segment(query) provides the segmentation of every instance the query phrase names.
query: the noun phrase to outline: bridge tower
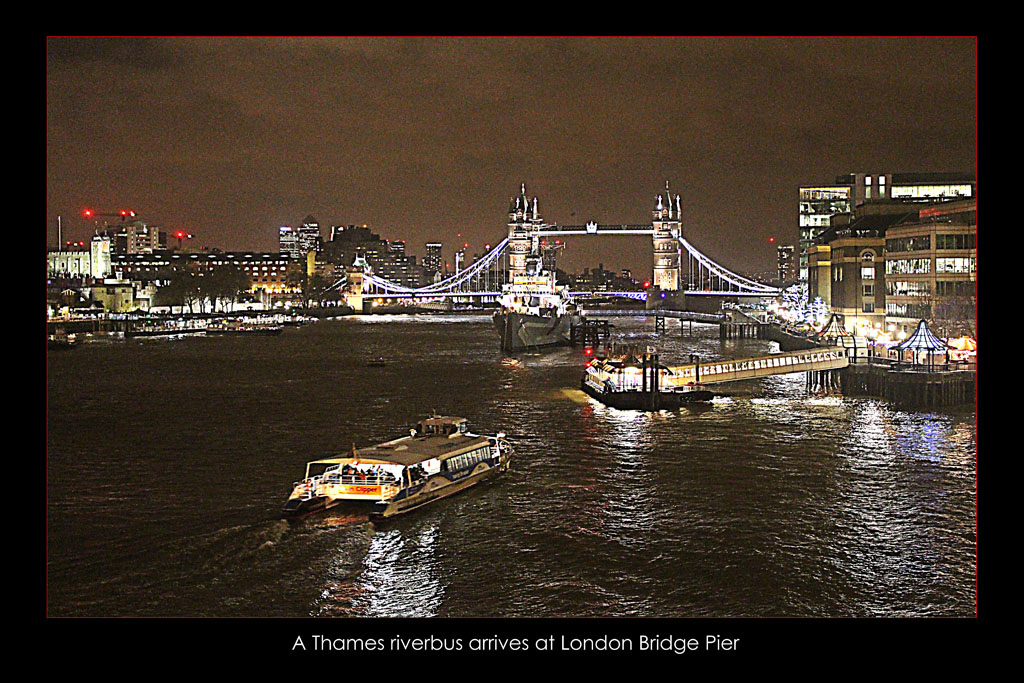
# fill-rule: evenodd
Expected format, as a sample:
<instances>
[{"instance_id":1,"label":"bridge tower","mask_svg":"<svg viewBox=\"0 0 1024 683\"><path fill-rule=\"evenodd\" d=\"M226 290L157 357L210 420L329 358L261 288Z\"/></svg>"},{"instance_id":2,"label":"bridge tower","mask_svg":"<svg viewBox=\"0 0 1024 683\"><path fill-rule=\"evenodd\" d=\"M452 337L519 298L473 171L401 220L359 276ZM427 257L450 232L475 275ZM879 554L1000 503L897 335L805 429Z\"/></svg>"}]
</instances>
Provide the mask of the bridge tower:
<instances>
[{"instance_id":1,"label":"bridge tower","mask_svg":"<svg viewBox=\"0 0 1024 683\"><path fill-rule=\"evenodd\" d=\"M652 286L663 291L675 292L680 289L680 238L682 233L681 214L681 200L677 193L674 198L669 191L669 185L667 181L665 196L657 195L657 203L653 211L653 275Z\"/></svg>"},{"instance_id":2,"label":"bridge tower","mask_svg":"<svg viewBox=\"0 0 1024 683\"><path fill-rule=\"evenodd\" d=\"M362 313L364 309L364 277L366 265L365 259L361 255L357 255L352 266L347 269L346 274L347 281L343 289L343 294L346 305L350 306L358 313Z\"/></svg>"},{"instance_id":3,"label":"bridge tower","mask_svg":"<svg viewBox=\"0 0 1024 683\"><path fill-rule=\"evenodd\" d=\"M542 221L537 210L537 197L533 197L532 204L525 193L525 182L521 187L521 196L510 199L508 229L509 281L516 276L521 276L529 274L531 256L537 252L536 245L537 238L535 233Z\"/></svg>"}]
</instances>

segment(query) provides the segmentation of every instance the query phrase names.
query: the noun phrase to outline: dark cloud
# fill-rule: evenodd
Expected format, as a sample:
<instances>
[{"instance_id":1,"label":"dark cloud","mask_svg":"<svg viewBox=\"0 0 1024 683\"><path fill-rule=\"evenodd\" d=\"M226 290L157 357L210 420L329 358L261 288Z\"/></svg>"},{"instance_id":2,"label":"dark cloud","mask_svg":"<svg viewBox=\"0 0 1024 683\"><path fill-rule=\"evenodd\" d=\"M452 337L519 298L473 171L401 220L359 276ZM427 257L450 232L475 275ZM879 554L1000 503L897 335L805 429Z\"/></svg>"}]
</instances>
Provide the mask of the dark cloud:
<instances>
[{"instance_id":1,"label":"dark cloud","mask_svg":"<svg viewBox=\"0 0 1024 683\"><path fill-rule=\"evenodd\" d=\"M77 217L82 206L133 207L157 224L190 229L207 244L242 249L274 249L277 227L313 214L323 223L368 223L388 237L406 239L416 254L424 241L441 240L454 245L456 231L481 245L501 237L508 199L524 181L548 221L644 222L666 178L683 197L686 228L695 243L737 269L770 269L775 243L796 240L796 187L847 172L974 171L975 152L976 48L973 38L656 39L646 38L187 38L133 39L59 38L48 40L48 211L84 235L89 227ZM564 257L573 268L589 265L650 270L649 246L640 238L573 239Z\"/></svg>"}]
</instances>

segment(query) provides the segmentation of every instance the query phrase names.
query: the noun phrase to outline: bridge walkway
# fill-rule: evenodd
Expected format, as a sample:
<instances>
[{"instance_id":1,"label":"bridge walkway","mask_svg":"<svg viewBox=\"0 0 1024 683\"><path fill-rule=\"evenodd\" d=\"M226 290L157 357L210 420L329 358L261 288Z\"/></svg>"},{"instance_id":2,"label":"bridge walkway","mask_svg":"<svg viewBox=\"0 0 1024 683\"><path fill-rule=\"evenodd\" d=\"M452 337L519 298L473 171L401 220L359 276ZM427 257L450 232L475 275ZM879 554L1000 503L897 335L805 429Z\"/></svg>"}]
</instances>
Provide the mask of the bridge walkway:
<instances>
[{"instance_id":1,"label":"bridge walkway","mask_svg":"<svg viewBox=\"0 0 1024 683\"><path fill-rule=\"evenodd\" d=\"M844 368L849 365L846 348L838 347L824 347L817 349L812 349L764 356L713 362L699 364L699 377L697 364L668 367L669 373L662 381L664 387L674 387L683 386L693 382L708 384L751 379L768 376L808 371L821 371Z\"/></svg>"}]
</instances>

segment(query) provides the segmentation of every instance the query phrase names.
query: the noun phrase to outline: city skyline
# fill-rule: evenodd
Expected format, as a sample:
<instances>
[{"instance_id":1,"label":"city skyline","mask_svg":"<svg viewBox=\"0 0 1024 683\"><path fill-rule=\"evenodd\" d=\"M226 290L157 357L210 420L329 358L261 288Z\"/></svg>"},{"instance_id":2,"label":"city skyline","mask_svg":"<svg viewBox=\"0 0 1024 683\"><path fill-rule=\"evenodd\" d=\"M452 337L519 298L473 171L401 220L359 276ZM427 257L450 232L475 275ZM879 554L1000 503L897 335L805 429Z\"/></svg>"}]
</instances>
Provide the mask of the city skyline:
<instances>
[{"instance_id":1,"label":"city skyline","mask_svg":"<svg viewBox=\"0 0 1024 683\"><path fill-rule=\"evenodd\" d=\"M277 229L312 213L323 224L366 224L385 237L419 245L429 241L494 243L505 231L507 201L524 182L546 222L577 225L592 219L607 224L645 222L666 179L682 197L684 231L695 244L746 273L772 270L778 245L796 243L798 186L848 172L975 171L976 47L975 38L639 38L51 38L47 40L48 242L54 239L58 214L68 239L85 239L93 228L80 211L130 208L167 230L191 232L202 242L228 249L276 249ZM570 270L597 263L641 272L650 268L649 247L642 238L571 239L562 260Z\"/></svg>"}]
</instances>

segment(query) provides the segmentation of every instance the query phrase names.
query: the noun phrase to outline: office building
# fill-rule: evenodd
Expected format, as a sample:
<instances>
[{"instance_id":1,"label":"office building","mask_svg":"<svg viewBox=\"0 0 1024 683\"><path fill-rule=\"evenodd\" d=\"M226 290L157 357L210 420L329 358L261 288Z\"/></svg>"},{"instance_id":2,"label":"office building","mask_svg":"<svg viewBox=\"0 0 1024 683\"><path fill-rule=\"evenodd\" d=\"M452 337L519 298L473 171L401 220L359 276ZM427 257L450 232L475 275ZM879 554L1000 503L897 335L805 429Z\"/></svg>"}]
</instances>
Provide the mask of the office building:
<instances>
[{"instance_id":1,"label":"office building","mask_svg":"<svg viewBox=\"0 0 1024 683\"><path fill-rule=\"evenodd\" d=\"M423 258L423 266L427 274L444 273L446 269L442 251L443 249L443 244L439 242L429 242L425 244L425 250L426 254Z\"/></svg>"},{"instance_id":2,"label":"office building","mask_svg":"<svg viewBox=\"0 0 1024 683\"><path fill-rule=\"evenodd\" d=\"M830 184L812 185L799 188L799 240L798 244L799 260L798 278L802 282L808 282L808 249L829 225L832 216L851 212L866 203L924 203L975 197L977 193L977 182L974 174L958 173L883 173L879 174L853 173L835 177L835 181Z\"/></svg>"},{"instance_id":3,"label":"office building","mask_svg":"<svg viewBox=\"0 0 1024 683\"><path fill-rule=\"evenodd\" d=\"M796 278L794 252L796 248L792 245L784 245L777 248L777 278L780 286L785 286L793 282Z\"/></svg>"},{"instance_id":4,"label":"office building","mask_svg":"<svg viewBox=\"0 0 1024 683\"><path fill-rule=\"evenodd\" d=\"M921 209L915 218L889 229L885 242L885 291L886 324L909 333L925 318L937 336L950 337L965 334L976 336L977 256L977 199L970 199Z\"/></svg>"}]
</instances>

